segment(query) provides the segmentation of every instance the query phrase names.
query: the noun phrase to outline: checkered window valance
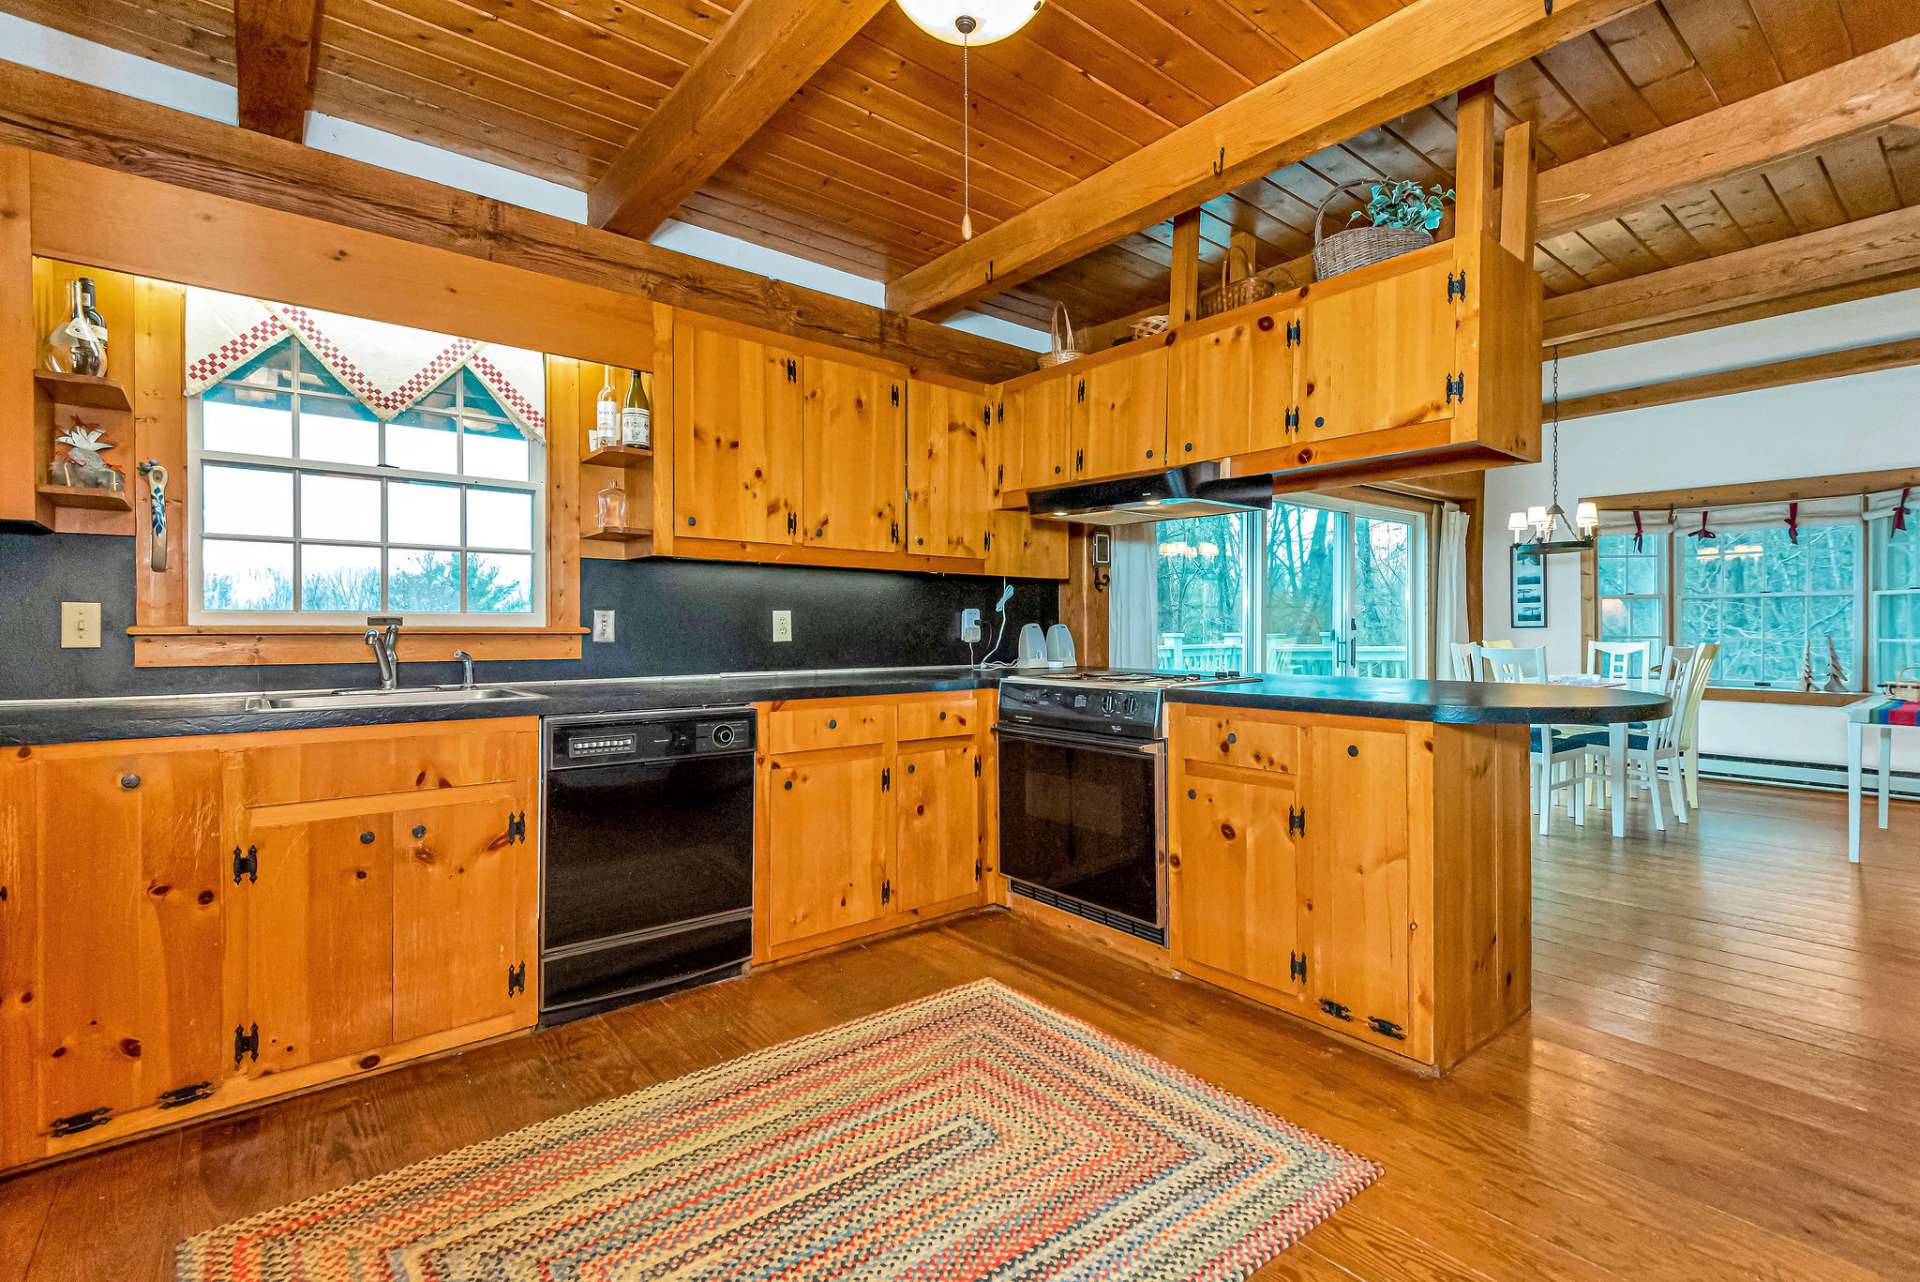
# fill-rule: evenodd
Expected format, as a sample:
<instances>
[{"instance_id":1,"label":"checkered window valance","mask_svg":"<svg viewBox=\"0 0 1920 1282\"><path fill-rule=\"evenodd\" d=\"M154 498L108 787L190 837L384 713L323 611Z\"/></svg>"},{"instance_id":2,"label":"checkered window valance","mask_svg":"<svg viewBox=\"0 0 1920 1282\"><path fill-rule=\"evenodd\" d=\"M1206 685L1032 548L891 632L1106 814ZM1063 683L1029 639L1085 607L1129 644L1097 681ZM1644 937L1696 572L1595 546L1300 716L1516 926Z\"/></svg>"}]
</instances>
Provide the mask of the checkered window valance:
<instances>
[{"instance_id":1,"label":"checkered window valance","mask_svg":"<svg viewBox=\"0 0 1920 1282\"><path fill-rule=\"evenodd\" d=\"M382 421L395 418L464 366L480 380L532 440L545 442L545 367L542 353L205 289L189 287L186 306L186 393L196 396L290 334Z\"/></svg>"}]
</instances>

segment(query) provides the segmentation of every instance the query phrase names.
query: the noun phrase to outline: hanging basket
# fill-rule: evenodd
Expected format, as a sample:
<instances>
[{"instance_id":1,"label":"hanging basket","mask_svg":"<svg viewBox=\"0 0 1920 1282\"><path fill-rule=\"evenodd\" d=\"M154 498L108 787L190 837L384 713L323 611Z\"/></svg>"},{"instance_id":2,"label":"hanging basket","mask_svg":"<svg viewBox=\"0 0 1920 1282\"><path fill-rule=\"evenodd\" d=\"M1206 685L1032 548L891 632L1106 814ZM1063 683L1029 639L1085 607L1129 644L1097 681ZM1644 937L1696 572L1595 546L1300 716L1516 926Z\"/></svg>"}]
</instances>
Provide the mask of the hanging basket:
<instances>
[{"instance_id":1,"label":"hanging basket","mask_svg":"<svg viewBox=\"0 0 1920 1282\"><path fill-rule=\"evenodd\" d=\"M1063 303L1055 302L1050 319L1050 329L1051 349L1037 357L1037 366L1042 369L1051 368L1079 358L1083 353L1076 349L1073 331L1066 307Z\"/></svg>"},{"instance_id":2,"label":"hanging basket","mask_svg":"<svg viewBox=\"0 0 1920 1282\"><path fill-rule=\"evenodd\" d=\"M1272 295L1275 287L1271 282L1256 275L1251 257L1243 247L1236 245L1231 247L1223 260L1220 285L1203 293L1198 300L1197 318L1205 318L1259 301ZM1236 254L1244 262L1247 274L1235 282L1227 280Z\"/></svg>"},{"instance_id":3,"label":"hanging basket","mask_svg":"<svg viewBox=\"0 0 1920 1282\"><path fill-rule=\"evenodd\" d=\"M1347 229L1322 239L1322 226L1327 209L1342 192L1387 179L1373 178L1344 183L1330 191L1318 208L1314 228L1313 258L1317 277L1323 280L1433 245L1433 235L1423 229L1366 226Z\"/></svg>"}]
</instances>

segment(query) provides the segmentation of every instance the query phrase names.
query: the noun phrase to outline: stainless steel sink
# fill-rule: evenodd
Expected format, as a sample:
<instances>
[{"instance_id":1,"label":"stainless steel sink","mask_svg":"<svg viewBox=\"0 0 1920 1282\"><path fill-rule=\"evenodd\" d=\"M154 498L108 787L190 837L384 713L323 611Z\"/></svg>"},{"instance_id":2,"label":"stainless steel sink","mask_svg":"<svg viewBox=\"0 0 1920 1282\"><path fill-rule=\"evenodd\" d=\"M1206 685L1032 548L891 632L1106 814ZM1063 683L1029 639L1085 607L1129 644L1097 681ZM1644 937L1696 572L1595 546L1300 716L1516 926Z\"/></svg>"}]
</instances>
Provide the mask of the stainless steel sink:
<instances>
[{"instance_id":1,"label":"stainless steel sink","mask_svg":"<svg viewBox=\"0 0 1920 1282\"><path fill-rule=\"evenodd\" d=\"M397 706L422 706L469 703L479 701L536 699L541 696L508 687L496 686L469 687L439 686L376 690L344 690L321 693L253 696L246 703L247 711L314 710Z\"/></svg>"}]
</instances>

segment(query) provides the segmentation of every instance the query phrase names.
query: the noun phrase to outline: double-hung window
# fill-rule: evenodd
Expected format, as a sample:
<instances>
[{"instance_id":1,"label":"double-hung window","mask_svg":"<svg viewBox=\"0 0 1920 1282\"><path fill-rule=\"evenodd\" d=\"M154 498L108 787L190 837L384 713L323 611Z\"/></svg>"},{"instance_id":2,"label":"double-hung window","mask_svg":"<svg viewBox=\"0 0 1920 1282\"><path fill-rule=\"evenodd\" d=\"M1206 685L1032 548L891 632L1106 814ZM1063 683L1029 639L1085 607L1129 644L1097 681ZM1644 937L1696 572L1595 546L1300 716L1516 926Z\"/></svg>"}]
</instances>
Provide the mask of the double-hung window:
<instances>
[{"instance_id":1,"label":"double-hung window","mask_svg":"<svg viewBox=\"0 0 1920 1282\"><path fill-rule=\"evenodd\" d=\"M1649 641L1658 649L1666 643L1666 564L1667 538L1664 531L1643 533L1637 543L1633 533L1603 533L1597 538L1595 551L1599 615L1599 639L1605 641Z\"/></svg>"},{"instance_id":2,"label":"double-hung window","mask_svg":"<svg viewBox=\"0 0 1920 1282\"><path fill-rule=\"evenodd\" d=\"M1869 654L1874 685L1899 679L1903 674L1920 675L1920 510L1916 510L1905 529L1897 529L1891 515L1879 514L1869 522L1870 533L1869 546L1872 646Z\"/></svg>"},{"instance_id":3,"label":"double-hung window","mask_svg":"<svg viewBox=\"0 0 1920 1282\"><path fill-rule=\"evenodd\" d=\"M1684 532L1674 534L1680 605L1678 644L1717 642L1721 648L1710 681L1717 686L1800 689L1811 667L1814 689L1822 688L1837 668L1841 686L1851 691L1861 688L1859 665L1862 521L1855 517L1799 523L1797 540L1784 524L1725 524L1716 529L1714 539L1695 538Z\"/></svg>"},{"instance_id":4,"label":"double-hung window","mask_svg":"<svg viewBox=\"0 0 1920 1282\"><path fill-rule=\"evenodd\" d=\"M191 620L195 625L363 622L369 615L399 615L410 623L473 626L544 625L544 449L470 367L460 364L400 412L381 416L289 332L189 399Z\"/></svg>"}]
</instances>

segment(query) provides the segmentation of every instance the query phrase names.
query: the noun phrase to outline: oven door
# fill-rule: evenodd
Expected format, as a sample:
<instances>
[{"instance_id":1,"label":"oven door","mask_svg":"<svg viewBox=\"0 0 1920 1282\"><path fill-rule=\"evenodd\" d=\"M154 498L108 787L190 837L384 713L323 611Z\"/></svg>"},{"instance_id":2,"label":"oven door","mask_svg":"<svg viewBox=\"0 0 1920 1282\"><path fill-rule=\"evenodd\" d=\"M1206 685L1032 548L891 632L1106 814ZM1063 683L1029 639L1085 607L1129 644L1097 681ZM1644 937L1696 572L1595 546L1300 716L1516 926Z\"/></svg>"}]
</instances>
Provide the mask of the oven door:
<instances>
[{"instance_id":1,"label":"oven door","mask_svg":"<svg viewBox=\"0 0 1920 1282\"><path fill-rule=\"evenodd\" d=\"M1002 724L995 729L999 742L1000 870L1013 881L1091 909L1095 921L1110 913L1126 920L1109 923L1147 938L1163 938L1166 923L1164 789L1165 744Z\"/></svg>"}]
</instances>

